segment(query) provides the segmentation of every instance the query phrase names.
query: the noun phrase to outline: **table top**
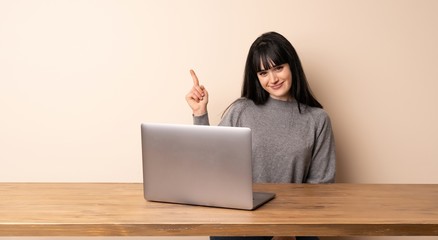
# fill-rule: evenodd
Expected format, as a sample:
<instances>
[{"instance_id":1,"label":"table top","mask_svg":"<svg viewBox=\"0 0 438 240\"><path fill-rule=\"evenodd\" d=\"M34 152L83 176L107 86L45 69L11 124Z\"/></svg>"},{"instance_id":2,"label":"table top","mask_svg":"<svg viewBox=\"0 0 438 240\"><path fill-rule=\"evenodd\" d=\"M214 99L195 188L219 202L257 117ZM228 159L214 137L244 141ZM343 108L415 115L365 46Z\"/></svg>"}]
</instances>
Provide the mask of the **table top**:
<instances>
[{"instance_id":1,"label":"table top","mask_svg":"<svg viewBox=\"0 0 438 240\"><path fill-rule=\"evenodd\" d=\"M265 235L288 236L391 236L415 235L419 236L438 235L438 184L254 184L254 190L259 191L276 192L276 198L254 211L216 208L144 201L141 183L0 183L0 236L206 236L210 235L221 236Z\"/></svg>"}]
</instances>

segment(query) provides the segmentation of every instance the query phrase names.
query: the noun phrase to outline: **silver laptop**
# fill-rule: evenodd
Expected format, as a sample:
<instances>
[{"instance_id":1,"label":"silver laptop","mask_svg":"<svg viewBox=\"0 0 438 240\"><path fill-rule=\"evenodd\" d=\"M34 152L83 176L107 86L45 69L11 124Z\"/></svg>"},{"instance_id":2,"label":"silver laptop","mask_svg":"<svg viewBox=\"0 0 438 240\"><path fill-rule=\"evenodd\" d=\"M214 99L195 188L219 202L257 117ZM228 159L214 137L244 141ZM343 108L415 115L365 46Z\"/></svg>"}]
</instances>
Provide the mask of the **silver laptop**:
<instances>
[{"instance_id":1,"label":"silver laptop","mask_svg":"<svg viewBox=\"0 0 438 240\"><path fill-rule=\"evenodd\" d=\"M255 209L275 197L274 193L253 192L252 188L251 141L251 130L247 128L212 126L146 123L141 125L143 169L144 196L146 200L175 203L251 210Z\"/></svg>"}]
</instances>

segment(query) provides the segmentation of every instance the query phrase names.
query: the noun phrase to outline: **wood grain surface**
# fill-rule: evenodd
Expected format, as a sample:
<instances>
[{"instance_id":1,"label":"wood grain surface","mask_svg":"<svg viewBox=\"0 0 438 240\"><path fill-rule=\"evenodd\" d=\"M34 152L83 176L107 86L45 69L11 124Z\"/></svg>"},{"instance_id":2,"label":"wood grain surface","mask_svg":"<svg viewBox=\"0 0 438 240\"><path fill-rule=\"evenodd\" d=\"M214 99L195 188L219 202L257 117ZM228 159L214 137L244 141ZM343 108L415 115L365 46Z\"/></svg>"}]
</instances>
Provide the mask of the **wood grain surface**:
<instances>
[{"instance_id":1,"label":"wood grain surface","mask_svg":"<svg viewBox=\"0 0 438 240\"><path fill-rule=\"evenodd\" d=\"M238 210L144 201L141 183L0 183L0 236L207 236L211 235L220 236L270 235L285 236L409 236L438 236L438 184L327 184L321 185L299 184L256 184L254 190L276 192L276 198L254 211Z\"/></svg>"}]
</instances>

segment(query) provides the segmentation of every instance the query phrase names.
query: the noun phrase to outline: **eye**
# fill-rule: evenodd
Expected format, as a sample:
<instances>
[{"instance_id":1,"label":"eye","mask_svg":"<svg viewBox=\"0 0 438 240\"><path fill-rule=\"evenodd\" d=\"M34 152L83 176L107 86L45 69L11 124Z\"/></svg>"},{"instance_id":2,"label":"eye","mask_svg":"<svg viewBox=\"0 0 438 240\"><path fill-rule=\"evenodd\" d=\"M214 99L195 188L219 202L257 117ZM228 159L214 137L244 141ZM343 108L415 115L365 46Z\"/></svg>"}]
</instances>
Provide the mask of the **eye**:
<instances>
[{"instance_id":1,"label":"eye","mask_svg":"<svg viewBox=\"0 0 438 240\"><path fill-rule=\"evenodd\" d=\"M278 65L280 66L276 66L274 69L275 71L279 71L283 70L284 66L285 65Z\"/></svg>"},{"instance_id":2,"label":"eye","mask_svg":"<svg viewBox=\"0 0 438 240\"><path fill-rule=\"evenodd\" d=\"M259 74L258 75L263 77L267 75L267 72L265 71L261 71L257 73Z\"/></svg>"}]
</instances>

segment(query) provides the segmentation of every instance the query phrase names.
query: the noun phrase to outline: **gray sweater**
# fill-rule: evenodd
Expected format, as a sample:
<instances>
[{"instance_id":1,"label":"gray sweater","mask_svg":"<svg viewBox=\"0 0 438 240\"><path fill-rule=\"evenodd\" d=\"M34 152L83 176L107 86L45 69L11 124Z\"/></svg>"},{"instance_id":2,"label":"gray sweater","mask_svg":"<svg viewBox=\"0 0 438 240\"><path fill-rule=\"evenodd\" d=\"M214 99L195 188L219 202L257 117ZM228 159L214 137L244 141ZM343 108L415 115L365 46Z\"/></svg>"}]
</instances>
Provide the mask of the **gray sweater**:
<instances>
[{"instance_id":1,"label":"gray sweater","mask_svg":"<svg viewBox=\"0 0 438 240\"><path fill-rule=\"evenodd\" d=\"M252 142L253 182L266 183L334 183L336 167L335 144L329 117L323 109L311 107L301 104L301 114L295 100L288 102L277 100L270 98L265 105L256 105L250 100L242 98L234 102L226 112L219 125L224 126L249 127L252 131ZM201 125L209 125L208 114L194 118L194 124Z\"/></svg>"}]
</instances>

